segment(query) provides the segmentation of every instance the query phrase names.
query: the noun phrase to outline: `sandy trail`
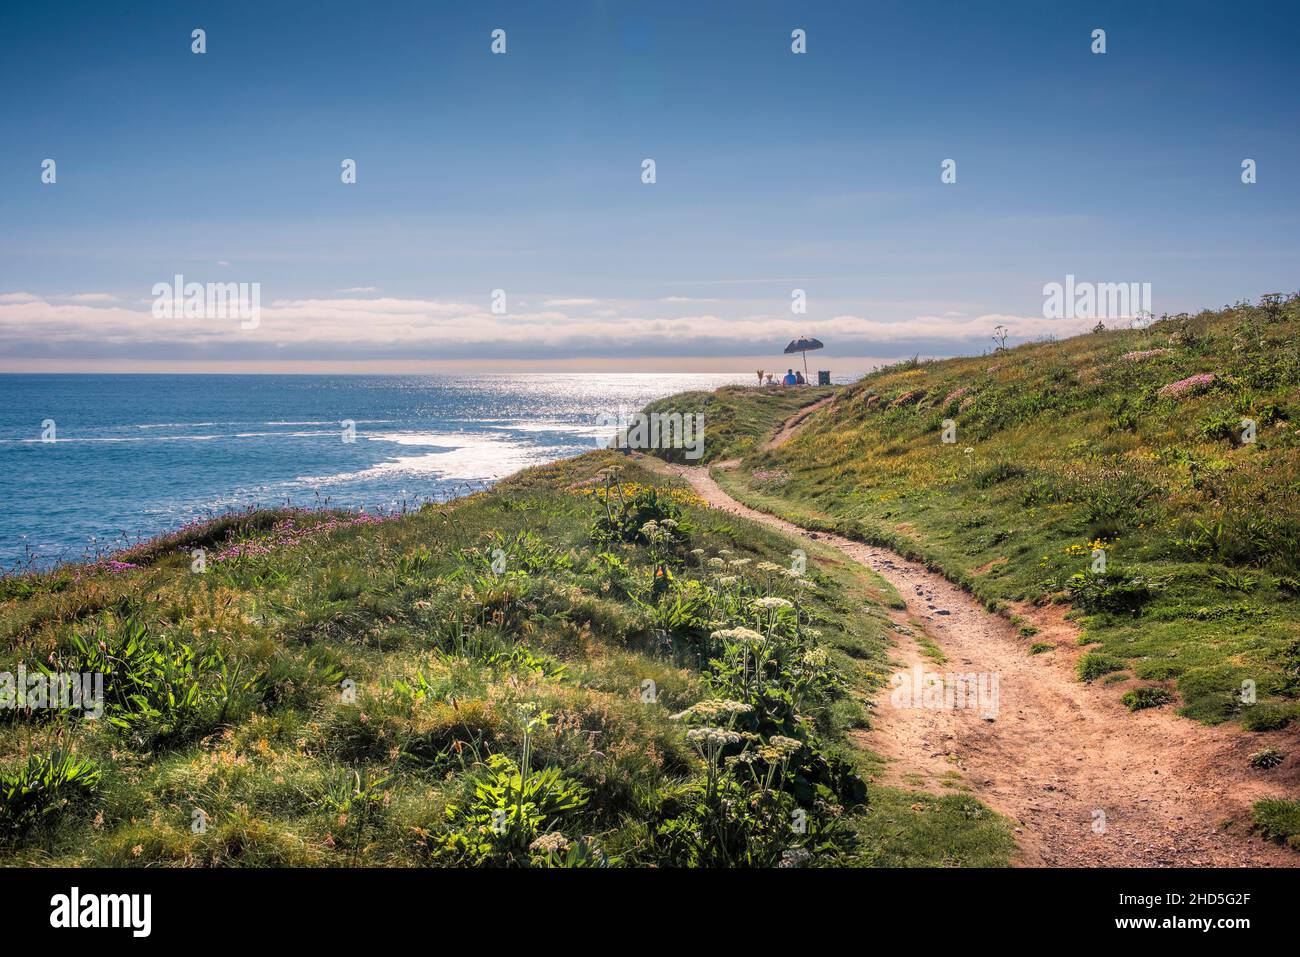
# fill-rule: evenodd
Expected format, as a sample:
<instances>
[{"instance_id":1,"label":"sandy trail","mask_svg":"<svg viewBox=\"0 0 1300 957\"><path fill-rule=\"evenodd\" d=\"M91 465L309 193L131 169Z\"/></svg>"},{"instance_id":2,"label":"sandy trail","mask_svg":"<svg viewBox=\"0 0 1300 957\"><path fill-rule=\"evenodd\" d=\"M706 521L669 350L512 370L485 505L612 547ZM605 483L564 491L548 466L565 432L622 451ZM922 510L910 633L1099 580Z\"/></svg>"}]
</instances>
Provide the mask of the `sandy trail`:
<instances>
[{"instance_id":1,"label":"sandy trail","mask_svg":"<svg viewBox=\"0 0 1300 957\"><path fill-rule=\"evenodd\" d=\"M900 631L895 657L908 675L918 664L930 673L977 673L989 689L992 675L998 676L997 712L984 716L979 708L895 707L888 688L877 698L872 730L860 742L890 760L885 781L941 793L956 771L973 794L1017 823L1018 864L1043 866L1299 866L1300 854L1248 834L1249 806L1260 797L1295 795L1300 777L1300 737L1293 730L1250 735L1230 726L1211 728L1156 708L1130 715L1115 689L1080 683L1072 672L1079 653L1074 626L1061 618L1061 608L1017 610L1042 630L1033 640L1057 643L1055 651L1030 656L1027 641L1006 618L987 612L973 597L941 576L886 549L823 533L812 533L775 516L746 508L726 494L705 469L670 465L645 457L642 463L688 480L710 505L797 536L812 538L838 549L893 584L908 606L895 620L906 630L923 630L949 660L942 666L925 657L915 640ZM1249 768L1248 754L1271 743L1288 755L1285 764L1269 772Z\"/></svg>"},{"instance_id":2,"label":"sandy trail","mask_svg":"<svg viewBox=\"0 0 1300 957\"><path fill-rule=\"evenodd\" d=\"M837 396L832 395L811 404L803 408L784 422L780 429L763 446L764 450L774 449L786 443L796 432L808 416L833 402Z\"/></svg>"}]
</instances>

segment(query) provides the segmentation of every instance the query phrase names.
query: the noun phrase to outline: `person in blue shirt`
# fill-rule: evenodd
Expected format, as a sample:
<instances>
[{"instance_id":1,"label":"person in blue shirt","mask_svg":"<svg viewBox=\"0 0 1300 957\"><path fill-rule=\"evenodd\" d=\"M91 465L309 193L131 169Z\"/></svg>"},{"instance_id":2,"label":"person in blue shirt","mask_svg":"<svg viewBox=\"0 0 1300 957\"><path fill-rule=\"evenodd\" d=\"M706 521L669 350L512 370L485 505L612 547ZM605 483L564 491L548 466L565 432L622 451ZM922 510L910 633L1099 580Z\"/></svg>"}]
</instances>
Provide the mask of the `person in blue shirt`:
<instances>
[{"instance_id":1,"label":"person in blue shirt","mask_svg":"<svg viewBox=\"0 0 1300 957\"><path fill-rule=\"evenodd\" d=\"M797 384L797 379L794 373L793 369L789 369L783 379L783 386L793 386Z\"/></svg>"}]
</instances>

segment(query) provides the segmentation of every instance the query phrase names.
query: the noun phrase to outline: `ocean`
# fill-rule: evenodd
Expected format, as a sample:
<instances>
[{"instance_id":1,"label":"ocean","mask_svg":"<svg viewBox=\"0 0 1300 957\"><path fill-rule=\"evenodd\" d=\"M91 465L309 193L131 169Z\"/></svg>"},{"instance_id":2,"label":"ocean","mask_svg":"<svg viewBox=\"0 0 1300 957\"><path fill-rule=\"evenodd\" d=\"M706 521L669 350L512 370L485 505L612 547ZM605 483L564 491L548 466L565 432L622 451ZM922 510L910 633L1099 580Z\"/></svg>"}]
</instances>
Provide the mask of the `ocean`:
<instances>
[{"instance_id":1,"label":"ocean","mask_svg":"<svg viewBox=\"0 0 1300 957\"><path fill-rule=\"evenodd\" d=\"M88 559L199 518L252 506L334 506L389 511L466 492L523 468L592 450L613 431L597 419L633 413L650 400L678 392L749 381L753 376L684 374L537 374L392 376L230 375L84 375L0 374L0 570Z\"/></svg>"}]
</instances>

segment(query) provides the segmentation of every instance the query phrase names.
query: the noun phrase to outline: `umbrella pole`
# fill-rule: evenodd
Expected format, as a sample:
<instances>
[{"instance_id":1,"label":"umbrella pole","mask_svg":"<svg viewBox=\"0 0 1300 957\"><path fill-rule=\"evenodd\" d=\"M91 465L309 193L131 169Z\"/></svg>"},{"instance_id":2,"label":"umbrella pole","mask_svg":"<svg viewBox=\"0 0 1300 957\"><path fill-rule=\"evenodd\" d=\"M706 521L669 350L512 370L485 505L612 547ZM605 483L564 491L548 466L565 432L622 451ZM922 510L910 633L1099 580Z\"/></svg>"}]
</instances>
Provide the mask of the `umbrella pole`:
<instances>
[{"instance_id":1,"label":"umbrella pole","mask_svg":"<svg viewBox=\"0 0 1300 957\"><path fill-rule=\"evenodd\" d=\"M806 351L804 351L803 356L805 367L805 383L810 385L808 366L807 368Z\"/></svg>"}]
</instances>

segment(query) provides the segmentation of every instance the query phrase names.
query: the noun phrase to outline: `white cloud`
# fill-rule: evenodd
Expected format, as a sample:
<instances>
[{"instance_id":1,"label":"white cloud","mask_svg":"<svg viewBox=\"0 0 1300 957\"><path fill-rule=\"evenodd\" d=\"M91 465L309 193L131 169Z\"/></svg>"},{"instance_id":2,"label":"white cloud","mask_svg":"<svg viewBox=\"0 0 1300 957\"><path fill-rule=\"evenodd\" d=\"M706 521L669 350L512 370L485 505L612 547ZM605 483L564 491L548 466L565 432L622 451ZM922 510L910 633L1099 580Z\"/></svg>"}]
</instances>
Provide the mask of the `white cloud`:
<instances>
[{"instance_id":1,"label":"white cloud","mask_svg":"<svg viewBox=\"0 0 1300 957\"><path fill-rule=\"evenodd\" d=\"M809 324L811 327L844 331L854 335L863 335L873 340L894 342L919 338L937 338L964 341L987 339L996 325L1004 325L1011 339L1028 339L1050 335L1064 338L1091 329L1096 319L1060 320L1049 320L1039 316L1020 316L994 313L975 316L951 315L931 316L923 315L904 322L875 321L852 316L837 316L826 325Z\"/></svg>"},{"instance_id":2,"label":"white cloud","mask_svg":"<svg viewBox=\"0 0 1300 957\"><path fill-rule=\"evenodd\" d=\"M1091 328L1092 320L1057 320L1001 314L963 315L919 315L901 322L842 313L826 319L763 313L730 317L709 313L667 317L640 315L636 303L624 307L631 315L572 315L560 308L524 309L496 316L482 303L389 297L280 299L262 305L259 328L244 331L237 320L155 318L147 304L102 302L95 293L50 302L28 293L0 294L0 350L15 356L50 355L96 356L129 350L153 356L190 354L247 356L289 351L305 359L343 355L412 357L452 355L494 357L523 351L531 355L714 355L747 354L778 346L801 334L816 336L841 355L882 355L881 347L937 354L962 354L987 348L994 326L1005 325L1012 341L1052 334L1065 337Z\"/></svg>"}]
</instances>

